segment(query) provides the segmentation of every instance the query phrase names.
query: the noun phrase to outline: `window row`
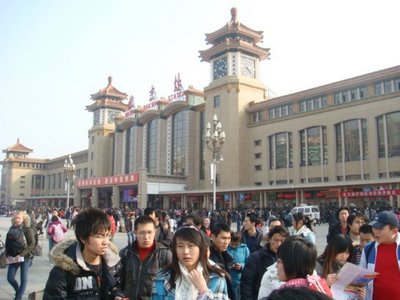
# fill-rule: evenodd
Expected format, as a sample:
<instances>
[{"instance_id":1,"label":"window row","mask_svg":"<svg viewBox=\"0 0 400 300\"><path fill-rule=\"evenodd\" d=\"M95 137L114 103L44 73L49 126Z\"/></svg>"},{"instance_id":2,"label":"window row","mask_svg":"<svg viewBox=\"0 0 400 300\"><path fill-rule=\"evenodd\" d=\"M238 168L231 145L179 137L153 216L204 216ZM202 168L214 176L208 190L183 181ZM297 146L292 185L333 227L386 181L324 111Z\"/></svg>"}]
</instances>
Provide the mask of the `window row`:
<instances>
[{"instance_id":1,"label":"window row","mask_svg":"<svg viewBox=\"0 0 400 300\"><path fill-rule=\"evenodd\" d=\"M354 161L367 159L369 154L368 141L368 131L367 120L363 119L354 119L335 124L335 138L336 162ZM328 154L327 131L325 126L312 127L299 131L300 145L300 166L308 166L319 165L328 163ZM376 117L378 135L377 138L379 158L400 156L400 112L395 112ZM289 168L293 167L293 136L292 132L282 132L268 136L270 169Z\"/></svg>"},{"instance_id":2,"label":"window row","mask_svg":"<svg viewBox=\"0 0 400 300\"><path fill-rule=\"evenodd\" d=\"M369 95L367 86L365 85L334 92L333 95L334 105L338 105L354 101L365 99L372 96L379 96L396 92L400 92L400 78L393 78L380 81L374 83L374 95ZM327 99L327 95L322 96L318 96L308 99L303 99L298 102L298 107L300 113L324 108L328 107ZM288 116L293 114L293 107L294 103L289 103L267 109L269 113L269 119L271 120L277 118ZM265 113L266 109L262 109L252 113L251 119L252 123L257 123L266 120Z\"/></svg>"}]
</instances>

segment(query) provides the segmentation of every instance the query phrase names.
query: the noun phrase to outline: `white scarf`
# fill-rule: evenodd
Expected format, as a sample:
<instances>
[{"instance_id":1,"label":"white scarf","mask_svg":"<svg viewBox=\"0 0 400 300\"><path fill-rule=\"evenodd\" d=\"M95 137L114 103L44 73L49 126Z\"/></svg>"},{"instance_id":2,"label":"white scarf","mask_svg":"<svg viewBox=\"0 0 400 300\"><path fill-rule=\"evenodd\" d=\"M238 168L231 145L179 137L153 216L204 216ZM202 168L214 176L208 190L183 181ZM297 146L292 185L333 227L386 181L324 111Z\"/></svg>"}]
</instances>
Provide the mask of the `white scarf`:
<instances>
[{"instance_id":1,"label":"white scarf","mask_svg":"<svg viewBox=\"0 0 400 300\"><path fill-rule=\"evenodd\" d=\"M180 271L182 276L179 277L176 283L175 299L178 300L196 300L199 294L199 292L188 277L189 273L187 267L182 264L179 262ZM203 273L203 269L200 263L198 263L196 268L198 272Z\"/></svg>"},{"instance_id":2,"label":"white scarf","mask_svg":"<svg viewBox=\"0 0 400 300\"><path fill-rule=\"evenodd\" d=\"M305 225L304 225L297 231L295 231L295 235L303 235L305 237L311 232L313 232Z\"/></svg>"}]
</instances>

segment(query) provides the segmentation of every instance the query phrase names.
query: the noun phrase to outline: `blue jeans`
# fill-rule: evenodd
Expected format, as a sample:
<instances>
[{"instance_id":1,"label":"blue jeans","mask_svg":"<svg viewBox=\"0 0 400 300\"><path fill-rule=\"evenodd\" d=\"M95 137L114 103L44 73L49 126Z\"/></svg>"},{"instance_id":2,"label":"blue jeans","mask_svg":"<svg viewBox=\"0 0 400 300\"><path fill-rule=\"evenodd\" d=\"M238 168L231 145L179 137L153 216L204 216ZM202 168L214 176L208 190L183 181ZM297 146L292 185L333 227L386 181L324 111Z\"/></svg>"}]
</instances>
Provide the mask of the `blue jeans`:
<instances>
[{"instance_id":1,"label":"blue jeans","mask_svg":"<svg viewBox=\"0 0 400 300\"><path fill-rule=\"evenodd\" d=\"M15 298L18 299L22 299L26 289L28 277L28 272L30 265L31 267L32 259L25 259L24 262L12 264L8 265L7 279L10 284L14 289L16 293ZM16 277L16 273L19 268L20 268L20 286L18 283L15 278Z\"/></svg>"}]
</instances>

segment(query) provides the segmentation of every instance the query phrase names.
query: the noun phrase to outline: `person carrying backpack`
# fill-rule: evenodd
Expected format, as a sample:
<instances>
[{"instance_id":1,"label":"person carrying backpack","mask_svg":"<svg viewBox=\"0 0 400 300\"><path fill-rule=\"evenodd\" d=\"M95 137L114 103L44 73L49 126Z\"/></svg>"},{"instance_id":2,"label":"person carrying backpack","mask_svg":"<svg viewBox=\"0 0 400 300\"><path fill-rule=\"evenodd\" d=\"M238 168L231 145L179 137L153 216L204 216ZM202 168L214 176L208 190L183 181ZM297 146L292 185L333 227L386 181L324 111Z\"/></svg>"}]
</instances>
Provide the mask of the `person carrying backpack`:
<instances>
[{"instance_id":1,"label":"person carrying backpack","mask_svg":"<svg viewBox=\"0 0 400 300\"><path fill-rule=\"evenodd\" d=\"M15 300L19 300L22 299L26 289L28 278L28 270L31 265L35 246L35 242L34 231L32 230L30 217L24 212L20 211L13 216L12 220L12 224L6 236L6 251L8 267L7 278L8 281L15 291ZM20 273L20 284L15 280L16 273L19 268L21 268Z\"/></svg>"},{"instance_id":2,"label":"person carrying backpack","mask_svg":"<svg viewBox=\"0 0 400 300\"><path fill-rule=\"evenodd\" d=\"M65 236L65 231L66 233L68 229L65 226L60 220L61 219L57 216L53 216L50 223L48 231L49 237L51 240L49 251L49 253L54 246L54 245L64 240Z\"/></svg>"}]
</instances>

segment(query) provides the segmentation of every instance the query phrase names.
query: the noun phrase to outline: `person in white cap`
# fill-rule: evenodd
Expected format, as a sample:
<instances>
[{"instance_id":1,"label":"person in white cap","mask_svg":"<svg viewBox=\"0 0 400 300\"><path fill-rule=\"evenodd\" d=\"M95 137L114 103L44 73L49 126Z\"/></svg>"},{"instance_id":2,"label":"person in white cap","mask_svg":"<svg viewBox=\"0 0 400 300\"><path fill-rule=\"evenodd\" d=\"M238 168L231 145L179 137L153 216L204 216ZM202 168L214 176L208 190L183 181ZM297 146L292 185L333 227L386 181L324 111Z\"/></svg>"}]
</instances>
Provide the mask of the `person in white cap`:
<instances>
[{"instance_id":1,"label":"person in white cap","mask_svg":"<svg viewBox=\"0 0 400 300\"><path fill-rule=\"evenodd\" d=\"M400 245L399 222L397 217L393 212L387 211L383 211L378 214L378 218L369 224L372 226L376 241L366 245L363 250L361 259L360 266L372 271L379 273L379 274L368 286L367 300L378 299L400 299L400 285L398 284L400 281Z\"/></svg>"}]
</instances>

